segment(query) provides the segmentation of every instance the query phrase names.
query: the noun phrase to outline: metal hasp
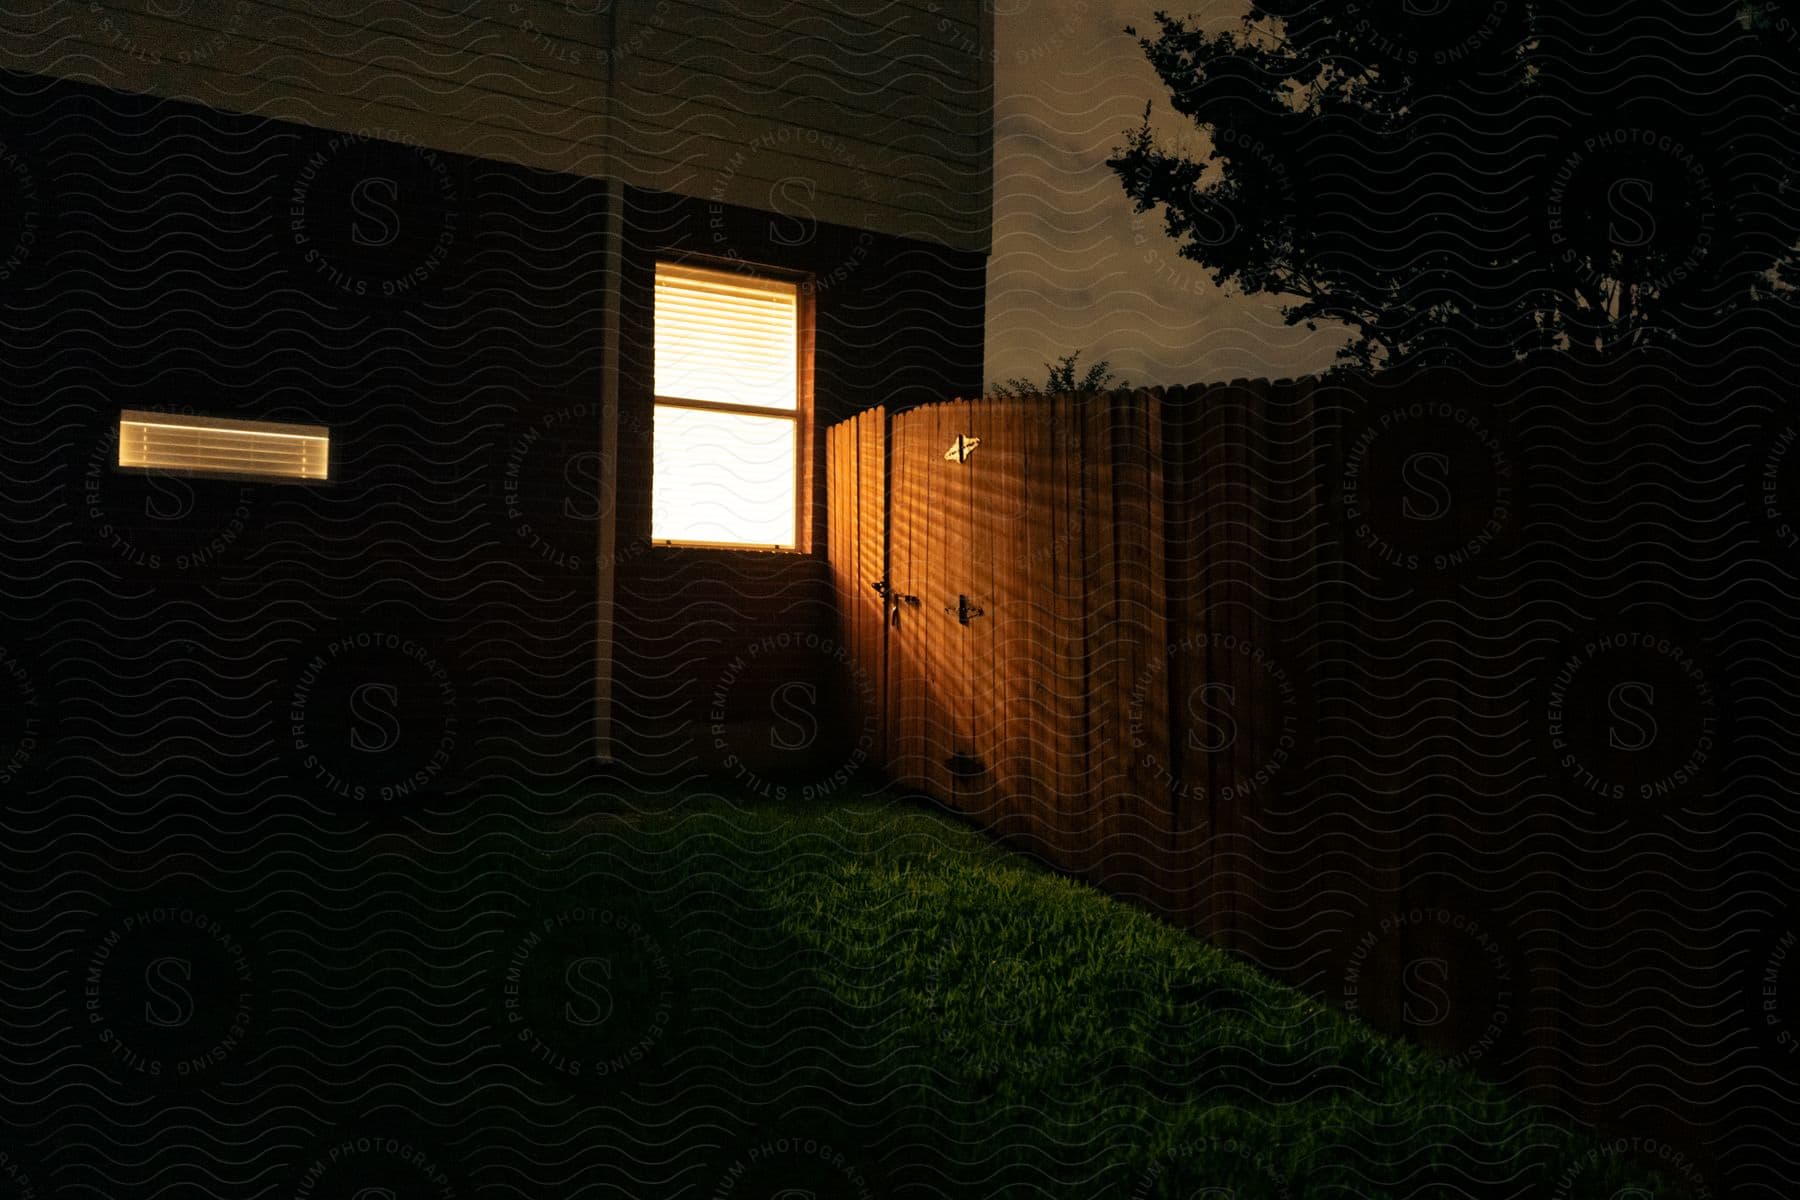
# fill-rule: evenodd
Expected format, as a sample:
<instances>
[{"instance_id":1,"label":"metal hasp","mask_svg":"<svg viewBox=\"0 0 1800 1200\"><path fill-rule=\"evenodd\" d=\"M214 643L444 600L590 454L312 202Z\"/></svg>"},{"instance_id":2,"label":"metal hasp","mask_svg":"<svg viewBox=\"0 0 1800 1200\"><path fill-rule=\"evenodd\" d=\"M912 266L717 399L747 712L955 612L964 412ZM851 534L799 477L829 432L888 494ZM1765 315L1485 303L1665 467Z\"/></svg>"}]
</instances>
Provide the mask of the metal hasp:
<instances>
[{"instance_id":1,"label":"metal hasp","mask_svg":"<svg viewBox=\"0 0 1800 1200\"><path fill-rule=\"evenodd\" d=\"M920 598L915 595L893 592L887 580L871 582L872 589L884 598L885 606L891 610L891 622L895 627L899 627L899 605L905 604L915 607L920 606Z\"/></svg>"},{"instance_id":2,"label":"metal hasp","mask_svg":"<svg viewBox=\"0 0 1800 1200\"><path fill-rule=\"evenodd\" d=\"M959 594L958 604L953 608L949 606L945 606L946 613L953 613L957 616L959 624L966 626L970 624L973 618L982 616L984 612L983 608L972 604L968 595Z\"/></svg>"}]
</instances>

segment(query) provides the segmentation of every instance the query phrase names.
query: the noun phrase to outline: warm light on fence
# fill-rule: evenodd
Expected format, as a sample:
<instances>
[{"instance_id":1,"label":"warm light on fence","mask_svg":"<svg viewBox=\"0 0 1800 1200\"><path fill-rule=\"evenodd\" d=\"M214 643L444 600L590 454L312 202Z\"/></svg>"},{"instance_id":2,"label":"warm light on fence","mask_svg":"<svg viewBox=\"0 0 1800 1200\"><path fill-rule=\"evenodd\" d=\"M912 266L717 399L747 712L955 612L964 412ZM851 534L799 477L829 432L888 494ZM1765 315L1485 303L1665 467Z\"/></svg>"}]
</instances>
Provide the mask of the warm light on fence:
<instances>
[{"instance_id":1,"label":"warm light on fence","mask_svg":"<svg viewBox=\"0 0 1800 1200\"><path fill-rule=\"evenodd\" d=\"M655 541L784 549L798 544L799 290L795 283L664 263L657 265L655 287L652 536Z\"/></svg>"},{"instance_id":2,"label":"warm light on fence","mask_svg":"<svg viewBox=\"0 0 1800 1200\"><path fill-rule=\"evenodd\" d=\"M322 480L328 478L329 432L325 427L125 410L120 413L118 463L120 467L281 478Z\"/></svg>"}]
</instances>

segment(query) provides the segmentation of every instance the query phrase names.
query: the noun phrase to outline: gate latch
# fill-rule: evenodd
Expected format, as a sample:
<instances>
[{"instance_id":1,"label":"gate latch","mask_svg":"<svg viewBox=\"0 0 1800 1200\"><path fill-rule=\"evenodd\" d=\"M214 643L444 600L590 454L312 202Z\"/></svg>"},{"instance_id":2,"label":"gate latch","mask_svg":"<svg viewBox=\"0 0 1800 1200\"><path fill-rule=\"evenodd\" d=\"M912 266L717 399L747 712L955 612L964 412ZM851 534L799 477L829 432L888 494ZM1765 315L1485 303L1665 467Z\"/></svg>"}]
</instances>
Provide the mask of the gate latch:
<instances>
[{"instance_id":1,"label":"gate latch","mask_svg":"<svg viewBox=\"0 0 1800 1200\"><path fill-rule=\"evenodd\" d=\"M984 612L983 608L973 605L966 594L959 594L958 604L953 608L947 605L945 609L946 613L955 613L960 624L966 626L970 624L973 618L982 616Z\"/></svg>"},{"instance_id":2,"label":"gate latch","mask_svg":"<svg viewBox=\"0 0 1800 1200\"><path fill-rule=\"evenodd\" d=\"M917 607L920 603L919 598L915 595L898 592L885 579L871 583L871 588L883 597L884 607L889 610L891 623L897 628L900 624L899 613L901 604Z\"/></svg>"}]
</instances>

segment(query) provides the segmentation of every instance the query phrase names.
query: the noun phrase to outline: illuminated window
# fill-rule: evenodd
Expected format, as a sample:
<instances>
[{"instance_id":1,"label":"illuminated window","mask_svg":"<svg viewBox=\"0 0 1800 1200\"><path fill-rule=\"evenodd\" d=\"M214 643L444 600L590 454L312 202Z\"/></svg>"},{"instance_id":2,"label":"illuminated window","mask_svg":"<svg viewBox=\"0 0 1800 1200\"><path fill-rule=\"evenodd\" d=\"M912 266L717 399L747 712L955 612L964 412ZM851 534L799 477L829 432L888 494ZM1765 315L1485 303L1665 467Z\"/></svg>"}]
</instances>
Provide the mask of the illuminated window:
<instances>
[{"instance_id":1,"label":"illuminated window","mask_svg":"<svg viewBox=\"0 0 1800 1200\"><path fill-rule=\"evenodd\" d=\"M654 541L789 549L796 548L800 364L797 284L661 263L656 269L652 521Z\"/></svg>"},{"instance_id":2,"label":"illuminated window","mask_svg":"<svg viewBox=\"0 0 1800 1200\"><path fill-rule=\"evenodd\" d=\"M322 480L328 478L329 430L320 426L248 421L124 409L120 415L117 464L121 467L290 479Z\"/></svg>"}]
</instances>

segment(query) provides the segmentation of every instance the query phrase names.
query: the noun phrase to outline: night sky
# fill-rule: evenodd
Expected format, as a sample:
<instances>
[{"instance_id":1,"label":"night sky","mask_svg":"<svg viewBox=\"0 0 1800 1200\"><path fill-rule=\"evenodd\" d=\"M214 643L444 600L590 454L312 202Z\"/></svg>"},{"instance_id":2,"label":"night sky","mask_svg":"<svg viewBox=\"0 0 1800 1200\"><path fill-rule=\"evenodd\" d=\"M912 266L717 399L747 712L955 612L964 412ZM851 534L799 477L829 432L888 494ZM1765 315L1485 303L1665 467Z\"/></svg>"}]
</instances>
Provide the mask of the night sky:
<instances>
[{"instance_id":1,"label":"night sky","mask_svg":"<svg viewBox=\"0 0 1800 1200\"><path fill-rule=\"evenodd\" d=\"M1204 154L1205 137L1168 107L1161 85L1125 26L1152 27L1156 0L991 0L996 9L996 111L994 249L989 265L986 376L990 384L1019 375L1042 381L1044 362L1080 350L1083 363L1109 359L1121 383L1173 385L1239 377L1278 377L1304 374L1327 366L1346 337L1341 329L1323 326L1315 333L1283 325L1275 297L1247 297L1214 285L1206 268L1178 257L1158 212L1136 215L1105 159L1153 98L1158 130L1185 131L1191 145ZM1244 0L1202 0L1189 11L1211 27L1234 24L1248 7Z\"/></svg>"}]
</instances>

